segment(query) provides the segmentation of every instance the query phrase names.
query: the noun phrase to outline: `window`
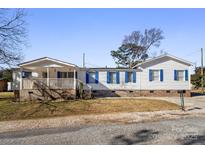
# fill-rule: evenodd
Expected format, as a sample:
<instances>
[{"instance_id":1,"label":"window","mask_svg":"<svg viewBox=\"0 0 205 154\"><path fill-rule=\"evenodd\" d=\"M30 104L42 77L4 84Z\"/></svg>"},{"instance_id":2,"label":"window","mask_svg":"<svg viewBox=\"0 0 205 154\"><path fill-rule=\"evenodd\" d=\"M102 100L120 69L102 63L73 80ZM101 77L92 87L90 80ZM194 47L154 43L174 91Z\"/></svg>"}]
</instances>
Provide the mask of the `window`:
<instances>
[{"instance_id":1,"label":"window","mask_svg":"<svg viewBox=\"0 0 205 154\"><path fill-rule=\"evenodd\" d=\"M89 72L89 83L95 83L95 72Z\"/></svg>"},{"instance_id":2,"label":"window","mask_svg":"<svg viewBox=\"0 0 205 154\"><path fill-rule=\"evenodd\" d=\"M149 81L158 81L163 82L164 79L163 74L164 74L163 71L164 73L163 69L158 69L160 70L149 70Z\"/></svg>"},{"instance_id":3,"label":"window","mask_svg":"<svg viewBox=\"0 0 205 154\"><path fill-rule=\"evenodd\" d=\"M127 71L125 73L125 83L136 83L136 71L131 71L133 72Z\"/></svg>"},{"instance_id":4,"label":"window","mask_svg":"<svg viewBox=\"0 0 205 154\"><path fill-rule=\"evenodd\" d=\"M112 83L110 84L116 84L114 83L119 84L120 82L120 72L119 71L113 72L111 72L107 71L107 82L108 84Z\"/></svg>"},{"instance_id":5,"label":"window","mask_svg":"<svg viewBox=\"0 0 205 154\"><path fill-rule=\"evenodd\" d=\"M128 72L128 82L133 82L133 72Z\"/></svg>"},{"instance_id":6,"label":"window","mask_svg":"<svg viewBox=\"0 0 205 154\"><path fill-rule=\"evenodd\" d=\"M177 70L176 73L177 71L176 75L177 73L177 81L183 81L184 79L184 71L182 70Z\"/></svg>"},{"instance_id":7,"label":"window","mask_svg":"<svg viewBox=\"0 0 205 154\"><path fill-rule=\"evenodd\" d=\"M152 70L152 81L159 81L159 70Z\"/></svg>"},{"instance_id":8,"label":"window","mask_svg":"<svg viewBox=\"0 0 205 154\"><path fill-rule=\"evenodd\" d=\"M116 83L116 73L114 72L110 72L110 83Z\"/></svg>"},{"instance_id":9,"label":"window","mask_svg":"<svg viewBox=\"0 0 205 154\"><path fill-rule=\"evenodd\" d=\"M47 72L42 72L42 78L47 78Z\"/></svg>"},{"instance_id":10,"label":"window","mask_svg":"<svg viewBox=\"0 0 205 154\"><path fill-rule=\"evenodd\" d=\"M74 78L74 72L67 72L67 78ZM77 72L76 71L76 73L77 73Z\"/></svg>"},{"instance_id":11,"label":"window","mask_svg":"<svg viewBox=\"0 0 205 154\"><path fill-rule=\"evenodd\" d=\"M61 78L67 78L67 72L61 72Z\"/></svg>"},{"instance_id":12,"label":"window","mask_svg":"<svg viewBox=\"0 0 205 154\"><path fill-rule=\"evenodd\" d=\"M57 77L60 78L74 78L74 72L57 72ZM76 71L76 73L77 73L77 72Z\"/></svg>"},{"instance_id":13,"label":"window","mask_svg":"<svg viewBox=\"0 0 205 154\"><path fill-rule=\"evenodd\" d=\"M24 71L22 73L22 78L28 78L32 77L32 72L28 72Z\"/></svg>"},{"instance_id":14,"label":"window","mask_svg":"<svg viewBox=\"0 0 205 154\"><path fill-rule=\"evenodd\" d=\"M94 83L98 84L99 77L98 72L99 71L93 71L89 72L86 72L86 83Z\"/></svg>"}]
</instances>

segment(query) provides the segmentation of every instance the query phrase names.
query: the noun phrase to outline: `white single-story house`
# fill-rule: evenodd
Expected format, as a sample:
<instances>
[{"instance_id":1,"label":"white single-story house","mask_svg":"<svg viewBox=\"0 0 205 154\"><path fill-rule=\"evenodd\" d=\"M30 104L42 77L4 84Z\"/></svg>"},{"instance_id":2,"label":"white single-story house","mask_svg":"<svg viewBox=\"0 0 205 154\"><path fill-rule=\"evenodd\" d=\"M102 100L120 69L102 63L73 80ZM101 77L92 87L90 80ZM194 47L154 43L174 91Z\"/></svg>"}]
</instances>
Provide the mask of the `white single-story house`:
<instances>
[{"instance_id":1,"label":"white single-story house","mask_svg":"<svg viewBox=\"0 0 205 154\"><path fill-rule=\"evenodd\" d=\"M13 71L13 89L18 96L23 100L43 99L44 96L50 95L55 99L63 97L64 98L72 98L76 96L80 86L85 91L91 91L93 95L97 97L120 96L129 96L133 97L142 96L178 96L180 91L183 91L185 96L190 96L191 85L190 80L190 74L192 63L174 56L166 54L155 58L150 59L138 64L132 68L86 68L78 67L77 65L47 57L37 59L19 64L19 67Z\"/></svg>"}]
</instances>

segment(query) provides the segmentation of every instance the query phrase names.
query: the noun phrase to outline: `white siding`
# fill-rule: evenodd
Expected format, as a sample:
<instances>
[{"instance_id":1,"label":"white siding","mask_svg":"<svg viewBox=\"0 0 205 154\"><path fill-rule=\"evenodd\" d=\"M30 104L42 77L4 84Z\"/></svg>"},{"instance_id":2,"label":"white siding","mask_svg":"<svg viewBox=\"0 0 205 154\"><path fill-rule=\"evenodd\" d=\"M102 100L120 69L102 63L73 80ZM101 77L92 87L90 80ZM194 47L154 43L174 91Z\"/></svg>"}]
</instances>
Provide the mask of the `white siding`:
<instances>
[{"instance_id":1,"label":"white siding","mask_svg":"<svg viewBox=\"0 0 205 154\"><path fill-rule=\"evenodd\" d=\"M91 89L95 90L109 90L107 89L114 90L189 90L191 86L190 85L190 68L191 67L186 64L176 60L168 58L164 58L160 59L149 62L142 65L141 66L142 70L137 69L136 74L136 83L125 83L125 69L120 71L116 69L97 69L99 73L99 82L98 84L94 83L86 85L86 71L84 70L78 70L78 80L83 82L85 86L84 86L87 90L88 86L93 88ZM163 81L149 81L149 69L163 69ZM174 70L189 70L189 81L174 81ZM120 73L120 82L119 84L113 83L107 83L107 70L112 71L119 71ZM56 78L57 76L57 71L73 71L74 68L70 67L59 67L57 68L50 68L50 78ZM13 89L19 89L20 85L20 72L18 71L14 71L13 74ZM42 76L42 71L46 71L46 68L39 66L38 69L32 71L35 72L40 79ZM89 70L95 70L93 69L89 68L91 69Z\"/></svg>"},{"instance_id":2,"label":"white siding","mask_svg":"<svg viewBox=\"0 0 205 154\"><path fill-rule=\"evenodd\" d=\"M120 84L112 83L114 84L108 84L107 81L107 70L98 70L99 74L99 82L98 84L92 83L87 84L92 87L93 90L104 90L108 89L113 90L189 90L190 88L190 70L189 66L186 65L173 60L164 60L162 61L157 61L153 63L149 66L150 65L143 66L143 70L141 71L137 71L136 74L136 83L125 83L125 71L120 71ZM149 81L149 69L163 69L163 81ZM174 81L174 70L187 70L185 69L189 70L189 81ZM78 72L78 79L82 81L86 84L86 71L82 71Z\"/></svg>"},{"instance_id":3,"label":"white siding","mask_svg":"<svg viewBox=\"0 0 205 154\"><path fill-rule=\"evenodd\" d=\"M150 66L146 66L143 70L141 76L141 90L178 90L182 89L186 90L190 89L190 71L189 66L186 65L175 61L173 60L169 60L167 61L159 62L156 64ZM149 69L163 69L163 78L164 78L162 82L160 81L149 81ZM175 81L174 78L174 70L187 70L185 69L189 70L189 81Z\"/></svg>"},{"instance_id":4,"label":"white siding","mask_svg":"<svg viewBox=\"0 0 205 154\"><path fill-rule=\"evenodd\" d=\"M113 83L109 83L108 85L107 80L107 70L98 70L99 74L99 82L98 84L94 83L89 83L88 85L92 87L93 90L104 90L111 89L115 90L117 89L122 90L126 89L128 90L132 90L136 89L135 90L140 88L139 76L139 72L136 72L136 83L125 83L125 71L119 71L120 75L120 82L119 84ZM77 74L79 74L78 79L83 82L86 83L86 73L85 71L81 71Z\"/></svg>"}]
</instances>

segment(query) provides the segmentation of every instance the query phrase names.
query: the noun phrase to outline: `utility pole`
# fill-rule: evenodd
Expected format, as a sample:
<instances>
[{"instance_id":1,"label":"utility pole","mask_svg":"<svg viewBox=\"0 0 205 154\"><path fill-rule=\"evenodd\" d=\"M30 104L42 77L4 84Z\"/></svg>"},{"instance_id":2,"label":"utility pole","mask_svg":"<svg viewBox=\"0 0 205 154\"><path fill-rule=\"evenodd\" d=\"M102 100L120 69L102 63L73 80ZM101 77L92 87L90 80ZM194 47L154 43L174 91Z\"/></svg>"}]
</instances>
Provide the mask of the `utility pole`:
<instances>
[{"instance_id":1,"label":"utility pole","mask_svg":"<svg viewBox=\"0 0 205 154\"><path fill-rule=\"evenodd\" d=\"M85 53L83 53L83 68L85 68Z\"/></svg>"},{"instance_id":2,"label":"utility pole","mask_svg":"<svg viewBox=\"0 0 205 154\"><path fill-rule=\"evenodd\" d=\"M203 89L204 85L204 79L203 66L203 48L201 48L201 76L202 76L201 80L202 90L202 94L204 91L204 87Z\"/></svg>"}]
</instances>

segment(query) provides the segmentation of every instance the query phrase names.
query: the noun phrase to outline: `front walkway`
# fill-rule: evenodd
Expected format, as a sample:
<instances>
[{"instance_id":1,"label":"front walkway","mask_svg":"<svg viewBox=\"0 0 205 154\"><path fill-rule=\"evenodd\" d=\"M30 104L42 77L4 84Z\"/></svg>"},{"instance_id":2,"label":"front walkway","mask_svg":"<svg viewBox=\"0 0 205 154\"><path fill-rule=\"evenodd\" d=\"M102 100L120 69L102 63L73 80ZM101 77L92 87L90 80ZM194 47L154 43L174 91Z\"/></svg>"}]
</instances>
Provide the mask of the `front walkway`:
<instances>
[{"instance_id":1,"label":"front walkway","mask_svg":"<svg viewBox=\"0 0 205 154\"><path fill-rule=\"evenodd\" d=\"M156 121L162 119L175 119L183 117L195 117L203 115L205 115L205 96L198 96L200 97L195 97L185 98L185 101L186 111L176 110L163 111L149 112L143 112L121 113L106 114L96 115L84 115L76 116L58 117L54 118L38 119L24 120L8 121L4 121L0 122L0 132L16 131L23 130L31 129L44 128L68 127L74 127L87 124L114 123L119 123L124 124L141 122L148 121ZM171 97L168 98L164 97L158 98L160 97L152 97L146 99L161 99L180 104L180 100L179 98Z\"/></svg>"}]
</instances>

